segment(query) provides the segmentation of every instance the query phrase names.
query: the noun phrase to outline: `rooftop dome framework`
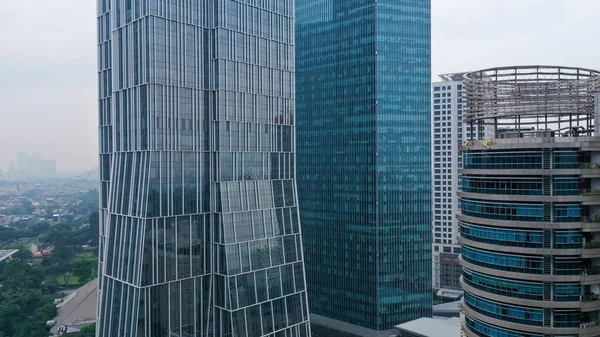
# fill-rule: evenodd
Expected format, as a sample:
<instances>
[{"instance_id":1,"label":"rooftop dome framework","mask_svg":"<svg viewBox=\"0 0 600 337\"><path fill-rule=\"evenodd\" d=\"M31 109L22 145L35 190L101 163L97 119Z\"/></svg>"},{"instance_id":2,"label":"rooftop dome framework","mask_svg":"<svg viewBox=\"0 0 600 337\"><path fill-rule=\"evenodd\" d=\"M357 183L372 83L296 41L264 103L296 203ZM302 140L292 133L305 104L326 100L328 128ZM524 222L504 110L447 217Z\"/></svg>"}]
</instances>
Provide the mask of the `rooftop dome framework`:
<instances>
[{"instance_id":1,"label":"rooftop dome framework","mask_svg":"<svg viewBox=\"0 0 600 337\"><path fill-rule=\"evenodd\" d=\"M594 133L594 94L600 90L600 72L589 69L569 67L535 65L491 68L465 74L464 87L467 99L466 103L465 122L472 127L476 125L480 129L484 127L493 128L493 133L497 138L516 133L516 137L522 137L527 134L532 137L577 136L581 135L590 136ZM481 133L472 137L482 136Z\"/></svg>"}]
</instances>

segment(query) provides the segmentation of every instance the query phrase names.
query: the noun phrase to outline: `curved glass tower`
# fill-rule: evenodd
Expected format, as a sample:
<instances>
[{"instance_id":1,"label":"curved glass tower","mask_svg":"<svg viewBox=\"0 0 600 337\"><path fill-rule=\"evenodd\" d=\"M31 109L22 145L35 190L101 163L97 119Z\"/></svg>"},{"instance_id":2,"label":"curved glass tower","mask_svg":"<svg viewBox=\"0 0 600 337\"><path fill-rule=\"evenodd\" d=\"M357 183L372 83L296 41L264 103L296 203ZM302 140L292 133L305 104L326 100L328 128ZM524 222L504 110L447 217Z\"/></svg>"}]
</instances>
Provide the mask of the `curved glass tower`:
<instances>
[{"instance_id":1,"label":"curved glass tower","mask_svg":"<svg viewBox=\"0 0 600 337\"><path fill-rule=\"evenodd\" d=\"M462 309L464 314L463 331L467 336L500 337L599 336L600 286L600 164L600 139L594 129L598 116L598 94L594 94L600 87L600 73L584 69L542 66L525 66L489 69L467 74L464 83L468 99L468 108L465 118L465 127L489 127L495 136L487 139L473 137L462 144L463 157L461 211L458 216L463 270L461 284L465 292Z\"/></svg>"},{"instance_id":2,"label":"curved glass tower","mask_svg":"<svg viewBox=\"0 0 600 337\"><path fill-rule=\"evenodd\" d=\"M295 176L294 8L291 0L255 1L211 0L98 0L99 103L101 187L100 275L97 337L141 336L148 337L229 336L310 336Z\"/></svg>"}]
</instances>

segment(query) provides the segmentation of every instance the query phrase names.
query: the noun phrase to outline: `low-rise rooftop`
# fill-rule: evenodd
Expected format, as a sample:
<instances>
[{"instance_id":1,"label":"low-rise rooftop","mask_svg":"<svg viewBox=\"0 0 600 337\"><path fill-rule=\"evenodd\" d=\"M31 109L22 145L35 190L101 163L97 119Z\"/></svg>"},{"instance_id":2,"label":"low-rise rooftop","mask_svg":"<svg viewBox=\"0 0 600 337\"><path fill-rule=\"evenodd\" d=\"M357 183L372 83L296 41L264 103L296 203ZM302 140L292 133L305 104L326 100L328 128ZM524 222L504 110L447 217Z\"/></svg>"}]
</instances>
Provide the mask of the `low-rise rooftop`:
<instances>
[{"instance_id":1,"label":"low-rise rooftop","mask_svg":"<svg viewBox=\"0 0 600 337\"><path fill-rule=\"evenodd\" d=\"M455 317L447 318L436 317L436 318L423 317L418 319L395 326L400 332L400 336L413 337L460 337L461 323L460 318Z\"/></svg>"},{"instance_id":2,"label":"low-rise rooftop","mask_svg":"<svg viewBox=\"0 0 600 337\"><path fill-rule=\"evenodd\" d=\"M0 250L0 261L3 261L9 258L14 254L19 251L18 249L16 250Z\"/></svg>"},{"instance_id":3,"label":"low-rise rooftop","mask_svg":"<svg viewBox=\"0 0 600 337\"><path fill-rule=\"evenodd\" d=\"M388 337L397 335L394 329L380 331L374 330L356 325L315 314L310 314L310 319L313 335L322 336L332 336L339 337L337 336L350 337Z\"/></svg>"},{"instance_id":4,"label":"low-rise rooftop","mask_svg":"<svg viewBox=\"0 0 600 337\"><path fill-rule=\"evenodd\" d=\"M56 323L50 331L56 334L61 327L66 327L70 331L77 331L86 325L94 323L96 318L96 307L97 297L98 279L96 279L81 287L71 294L63 299L63 301L57 305L58 309L58 315L55 319Z\"/></svg>"},{"instance_id":5,"label":"low-rise rooftop","mask_svg":"<svg viewBox=\"0 0 600 337\"><path fill-rule=\"evenodd\" d=\"M452 301L454 302L450 302L434 305L433 308L433 316L452 317L459 317L461 305L461 301Z\"/></svg>"}]
</instances>

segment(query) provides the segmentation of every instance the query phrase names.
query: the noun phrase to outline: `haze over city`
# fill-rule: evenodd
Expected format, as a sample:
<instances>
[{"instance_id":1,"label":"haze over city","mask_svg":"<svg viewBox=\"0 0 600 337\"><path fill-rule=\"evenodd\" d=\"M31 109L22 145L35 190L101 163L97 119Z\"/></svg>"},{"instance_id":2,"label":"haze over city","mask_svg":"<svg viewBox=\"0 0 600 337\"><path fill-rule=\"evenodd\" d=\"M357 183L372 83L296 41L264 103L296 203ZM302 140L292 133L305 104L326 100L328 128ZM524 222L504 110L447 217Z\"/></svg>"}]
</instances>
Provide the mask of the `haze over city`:
<instances>
[{"instance_id":1,"label":"haze over city","mask_svg":"<svg viewBox=\"0 0 600 337\"><path fill-rule=\"evenodd\" d=\"M87 170L97 166L96 46L94 42L96 31L95 21L96 1L86 0L30 1L6 1L0 14L0 30L4 32L0 57L0 169L6 169L19 151L37 152L46 157L57 159L57 172L75 172ZM435 80L437 74L513 64L558 64L600 68L599 54L600 45L593 42L596 29L594 15L600 11L600 2L588 0L528 0L522 1L432 0L432 74Z\"/></svg>"},{"instance_id":2,"label":"haze over city","mask_svg":"<svg viewBox=\"0 0 600 337\"><path fill-rule=\"evenodd\" d=\"M597 29L600 0L16 0L4 2L0 16L0 278L0 337L140 337L519 337L600 336L600 48Z\"/></svg>"}]
</instances>

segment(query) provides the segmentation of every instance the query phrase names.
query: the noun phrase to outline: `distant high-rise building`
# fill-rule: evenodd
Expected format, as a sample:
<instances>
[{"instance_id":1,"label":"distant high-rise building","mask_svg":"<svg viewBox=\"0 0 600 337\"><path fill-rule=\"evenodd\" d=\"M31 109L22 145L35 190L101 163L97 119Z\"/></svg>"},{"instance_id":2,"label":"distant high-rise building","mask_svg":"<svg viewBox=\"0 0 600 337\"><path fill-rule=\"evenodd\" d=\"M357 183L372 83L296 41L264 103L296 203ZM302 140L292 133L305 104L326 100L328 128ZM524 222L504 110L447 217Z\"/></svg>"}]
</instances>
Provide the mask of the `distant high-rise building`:
<instances>
[{"instance_id":1,"label":"distant high-rise building","mask_svg":"<svg viewBox=\"0 0 600 337\"><path fill-rule=\"evenodd\" d=\"M460 260L463 267L461 283L464 293L461 309L464 314L463 333L467 336L555 337L564 336L600 336L600 138L596 130L599 124L600 72L579 68L544 66L514 66L481 70L466 74L463 84L469 102L463 117L464 125L480 128L491 127L492 138L476 134L463 141L462 190L459 194L461 210L457 215L459 223L459 240L463 246Z\"/></svg>"},{"instance_id":2,"label":"distant high-rise building","mask_svg":"<svg viewBox=\"0 0 600 337\"><path fill-rule=\"evenodd\" d=\"M56 176L56 160L42 159L39 153L37 153L30 155L25 152L21 152L17 154L17 177L24 179L31 179L50 178Z\"/></svg>"},{"instance_id":3,"label":"distant high-rise building","mask_svg":"<svg viewBox=\"0 0 600 337\"><path fill-rule=\"evenodd\" d=\"M458 276L460 276L460 266L458 262L458 255L460 251L460 246L457 240L458 225L454 215L458 212L458 197L455 192L459 189L459 177L458 170L462 168L462 157L459 151L462 145L463 135L462 117L463 113L463 99L462 74L452 74L450 75L441 75L442 82L436 82L432 84L432 134L432 194L433 264L433 285L434 289L447 288L459 288ZM445 262L442 267L442 257Z\"/></svg>"},{"instance_id":4,"label":"distant high-rise building","mask_svg":"<svg viewBox=\"0 0 600 337\"><path fill-rule=\"evenodd\" d=\"M17 168L18 176L21 178L25 178L29 176L31 171L30 158L27 152L19 152L17 155Z\"/></svg>"},{"instance_id":5,"label":"distant high-rise building","mask_svg":"<svg viewBox=\"0 0 600 337\"><path fill-rule=\"evenodd\" d=\"M99 0L98 5L98 22L100 154L100 271L97 337L281 336L306 337L310 335L295 175L294 2L290 0L250 1L221 0L147 1Z\"/></svg>"},{"instance_id":6,"label":"distant high-rise building","mask_svg":"<svg viewBox=\"0 0 600 337\"><path fill-rule=\"evenodd\" d=\"M432 114L431 123L432 131L431 135L432 143L432 196L433 288L438 289L460 289L459 279L462 269L457 258L461 249L457 239L458 227L458 222L455 216L459 208L459 200L456 192L461 190L461 180L459 172L462 167L462 148L464 140L471 138L471 134L487 138L489 134L489 127L482 126L480 130L475 126L463 125L463 112L466 107L467 99L464 95L463 84L463 73L440 75L441 81L432 83ZM444 292L458 296L458 292Z\"/></svg>"},{"instance_id":7,"label":"distant high-rise building","mask_svg":"<svg viewBox=\"0 0 600 337\"><path fill-rule=\"evenodd\" d=\"M7 178L11 180L16 178L17 176L17 172L16 168L15 163L14 161L11 161L9 165L9 169L7 173Z\"/></svg>"},{"instance_id":8,"label":"distant high-rise building","mask_svg":"<svg viewBox=\"0 0 600 337\"><path fill-rule=\"evenodd\" d=\"M44 178L48 178L56 176L56 162L55 160L51 160L45 159L47 160L41 160L40 163L40 177Z\"/></svg>"},{"instance_id":9,"label":"distant high-rise building","mask_svg":"<svg viewBox=\"0 0 600 337\"><path fill-rule=\"evenodd\" d=\"M89 170L84 172L79 175L81 178L88 179L97 179L98 175L99 177L100 170L98 166L97 166Z\"/></svg>"},{"instance_id":10,"label":"distant high-rise building","mask_svg":"<svg viewBox=\"0 0 600 337\"><path fill-rule=\"evenodd\" d=\"M41 176L42 161L39 153L35 153L30 156L29 157L29 168L28 177L33 178L40 178Z\"/></svg>"},{"instance_id":11,"label":"distant high-rise building","mask_svg":"<svg viewBox=\"0 0 600 337\"><path fill-rule=\"evenodd\" d=\"M322 318L331 319L325 323L331 327L361 326L373 330L387 330L397 324L431 314L432 306L431 282L431 235L430 76L430 0L418 0L401 2L388 0L371 1L297 0L296 44L299 191L311 311Z\"/></svg>"}]
</instances>

